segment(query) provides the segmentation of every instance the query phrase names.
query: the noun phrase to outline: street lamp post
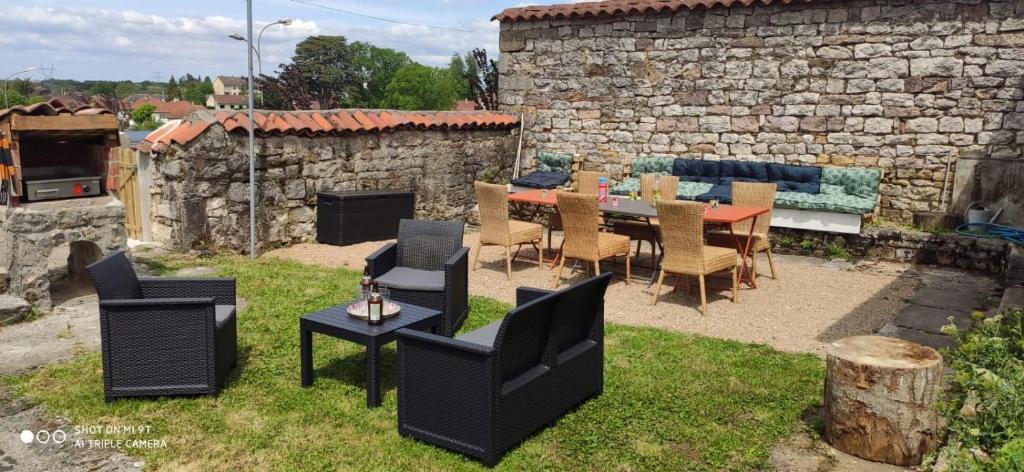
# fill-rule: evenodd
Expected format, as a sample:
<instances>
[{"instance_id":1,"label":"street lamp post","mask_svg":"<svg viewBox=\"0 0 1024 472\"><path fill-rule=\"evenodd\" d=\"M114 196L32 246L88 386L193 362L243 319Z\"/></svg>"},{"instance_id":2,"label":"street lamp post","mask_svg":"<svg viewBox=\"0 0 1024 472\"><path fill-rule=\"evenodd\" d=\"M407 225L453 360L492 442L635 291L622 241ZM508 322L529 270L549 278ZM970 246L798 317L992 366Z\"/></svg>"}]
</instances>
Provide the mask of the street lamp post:
<instances>
[{"instance_id":1,"label":"street lamp post","mask_svg":"<svg viewBox=\"0 0 1024 472\"><path fill-rule=\"evenodd\" d=\"M4 108L8 107L7 87L9 80L19 75L31 72L40 69L40 67L32 66L22 70L14 73L8 76L4 79L2 88L3 92Z\"/></svg>"},{"instance_id":2,"label":"street lamp post","mask_svg":"<svg viewBox=\"0 0 1024 472\"><path fill-rule=\"evenodd\" d=\"M254 46L250 40L237 33L229 35L230 38L249 43L255 52L258 60L258 72L262 77L262 67L261 44L263 33L272 26L277 25L288 26L292 24L293 20L288 18L285 18L268 24L263 27L258 34L256 43Z\"/></svg>"},{"instance_id":3,"label":"street lamp post","mask_svg":"<svg viewBox=\"0 0 1024 472\"><path fill-rule=\"evenodd\" d=\"M253 85L254 81L253 70L253 57L252 38L253 34L252 5L252 0L247 0L247 42L249 46L247 53L248 71L248 125L249 179L250 258L256 259L256 206L255 157L254 112Z\"/></svg>"}]
</instances>

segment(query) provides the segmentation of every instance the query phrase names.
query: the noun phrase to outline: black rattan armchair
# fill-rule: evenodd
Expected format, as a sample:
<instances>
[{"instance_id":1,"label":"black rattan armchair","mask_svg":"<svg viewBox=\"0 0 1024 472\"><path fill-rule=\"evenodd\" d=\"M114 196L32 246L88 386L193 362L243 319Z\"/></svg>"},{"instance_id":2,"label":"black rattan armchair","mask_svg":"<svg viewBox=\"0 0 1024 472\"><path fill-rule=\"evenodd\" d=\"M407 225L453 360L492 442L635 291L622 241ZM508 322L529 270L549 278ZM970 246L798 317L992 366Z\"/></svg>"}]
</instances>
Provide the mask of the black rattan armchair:
<instances>
[{"instance_id":1,"label":"black rattan armchair","mask_svg":"<svg viewBox=\"0 0 1024 472\"><path fill-rule=\"evenodd\" d=\"M236 299L234 279L138 278L130 262L123 252L115 252L88 266L87 270L96 288L99 299L105 399L109 402L121 397L217 394L224 385L227 375L236 362Z\"/></svg>"},{"instance_id":2,"label":"black rattan armchair","mask_svg":"<svg viewBox=\"0 0 1024 472\"><path fill-rule=\"evenodd\" d=\"M390 243L366 258L371 276L381 285L390 289L391 299L441 311L442 315L441 334L451 337L461 326L468 314L468 248L462 247L464 224L458 221L450 222L415 220L400 220L397 243Z\"/></svg>"},{"instance_id":3,"label":"black rattan armchair","mask_svg":"<svg viewBox=\"0 0 1024 472\"><path fill-rule=\"evenodd\" d=\"M522 288L517 291L518 306L503 319L453 339L413 330L399 330L398 335L398 400L400 433L478 458L487 466L494 466L505 452L545 425L552 424L570 407L583 399L600 393L603 380L603 337L591 335L595 329L602 331L603 295L612 274L606 273L560 292ZM577 372L560 372L561 368L581 370ZM574 343L582 332L584 340Z\"/></svg>"}]
</instances>

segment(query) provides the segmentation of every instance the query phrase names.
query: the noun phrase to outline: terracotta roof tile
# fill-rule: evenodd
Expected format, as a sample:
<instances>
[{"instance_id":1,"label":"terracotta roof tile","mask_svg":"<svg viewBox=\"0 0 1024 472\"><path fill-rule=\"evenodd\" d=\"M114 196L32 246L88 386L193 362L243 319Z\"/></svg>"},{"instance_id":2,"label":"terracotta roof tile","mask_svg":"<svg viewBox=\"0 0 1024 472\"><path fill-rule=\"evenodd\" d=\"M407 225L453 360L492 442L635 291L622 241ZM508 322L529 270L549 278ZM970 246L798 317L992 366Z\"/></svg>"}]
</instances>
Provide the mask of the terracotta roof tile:
<instances>
[{"instance_id":1,"label":"terracotta roof tile","mask_svg":"<svg viewBox=\"0 0 1024 472\"><path fill-rule=\"evenodd\" d=\"M280 136L284 135L317 136L370 132L386 132L403 129L506 129L519 125L518 115L486 111L462 112L436 112L381 110L352 110L298 111L258 111L254 113L255 132L260 136ZM138 148L145 152L162 152L171 144L184 145L196 138L213 125L220 125L228 133L247 133L248 117L246 112L216 112L206 111L197 113L184 120L172 120L146 137Z\"/></svg>"},{"instance_id":2,"label":"terracotta roof tile","mask_svg":"<svg viewBox=\"0 0 1024 472\"><path fill-rule=\"evenodd\" d=\"M529 21L549 19L608 16L620 16L634 14L644 14L656 12L674 12L684 9L711 8L716 6L729 7L735 5L743 6L800 3L808 3L814 0L605 0L607 1L509 8L491 18L502 22Z\"/></svg>"},{"instance_id":3,"label":"terracotta roof tile","mask_svg":"<svg viewBox=\"0 0 1024 472\"><path fill-rule=\"evenodd\" d=\"M40 102L25 106L19 105L0 110L0 120L12 115L54 116L61 114L90 115L105 114L113 114L109 109L84 106L74 110L70 109L64 102L59 99L54 98L47 102Z\"/></svg>"}]
</instances>

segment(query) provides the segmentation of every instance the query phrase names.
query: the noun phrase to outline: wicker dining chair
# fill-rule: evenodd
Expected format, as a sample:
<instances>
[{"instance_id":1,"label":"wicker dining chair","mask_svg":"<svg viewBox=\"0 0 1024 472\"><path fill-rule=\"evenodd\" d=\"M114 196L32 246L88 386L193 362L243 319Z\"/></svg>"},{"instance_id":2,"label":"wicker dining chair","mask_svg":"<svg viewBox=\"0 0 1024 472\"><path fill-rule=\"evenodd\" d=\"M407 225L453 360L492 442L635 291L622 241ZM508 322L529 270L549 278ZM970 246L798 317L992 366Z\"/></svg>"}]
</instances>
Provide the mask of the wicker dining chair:
<instances>
[{"instance_id":1,"label":"wicker dining chair","mask_svg":"<svg viewBox=\"0 0 1024 472\"><path fill-rule=\"evenodd\" d=\"M554 284L555 289L560 284L566 259L574 259L592 263L596 274L600 274L600 260L624 255L626 270L626 285L630 283L631 273L630 259L631 255L630 237L600 231L597 222L600 218L598 200L595 194L558 192L557 197L559 211L562 216L564 235L558 272Z\"/></svg>"},{"instance_id":2,"label":"wicker dining chair","mask_svg":"<svg viewBox=\"0 0 1024 472\"><path fill-rule=\"evenodd\" d=\"M578 193L583 193L595 195L599 194L599 180L602 176L609 180L609 190L611 185L609 174L595 171L578 170L575 175L574 190ZM558 230L564 230L561 215L556 213L549 217L548 232L548 240L552 241L553 231ZM596 220L599 227L605 228L605 221L599 214Z\"/></svg>"},{"instance_id":3,"label":"wicker dining chair","mask_svg":"<svg viewBox=\"0 0 1024 472\"><path fill-rule=\"evenodd\" d=\"M776 184L771 183L732 182L732 205L747 207L766 207L773 210L776 196ZM769 237L771 218L771 210L768 214L758 216L752 235L753 240L750 252L752 274L757 277L757 254L764 251L767 255L772 278L776 279L778 275ZM732 225L732 234L727 230L716 230L708 233L709 244L717 246L736 248L736 242L734 235L739 237L741 241L745 242L751 228L751 220L746 220Z\"/></svg>"},{"instance_id":4,"label":"wicker dining chair","mask_svg":"<svg viewBox=\"0 0 1024 472\"><path fill-rule=\"evenodd\" d=\"M639 258L643 242L647 242L652 247L652 258L656 258L659 222L657 218L652 218L649 224L644 221L627 220L614 222L614 233L629 236L631 240L637 241L636 257ZM640 198L645 201L653 203L656 186L660 191L660 199L675 200L679 183L679 177L662 175L659 179L657 174L642 174L640 180Z\"/></svg>"},{"instance_id":5,"label":"wicker dining chair","mask_svg":"<svg viewBox=\"0 0 1024 472\"><path fill-rule=\"evenodd\" d=\"M696 202L681 202L659 201L657 205L664 247L662 266L654 292L652 304L657 304L659 294L666 274L673 274L685 277L697 277L699 281L702 314L707 315L706 276L714 273L727 271L731 273L732 289L732 302L737 302L738 275L736 250L705 245L703 230L704 205ZM690 280L684 280L688 288Z\"/></svg>"},{"instance_id":6,"label":"wicker dining chair","mask_svg":"<svg viewBox=\"0 0 1024 472\"><path fill-rule=\"evenodd\" d=\"M538 252L538 265L542 267L543 263L541 244L543 240L543 227L539 224L509 219L508 191L506 186L479 182L474 183L475 191L479 205L481 229L480 236L473 253L471 264L472 270L476 270L479 256L483 246L501 246L505 248L507 277L511 280L512 270L511 266L514 258L510 249L514 246L518 246L516 256L524 244L531 244Z\"/></svg>"}]
</instances>

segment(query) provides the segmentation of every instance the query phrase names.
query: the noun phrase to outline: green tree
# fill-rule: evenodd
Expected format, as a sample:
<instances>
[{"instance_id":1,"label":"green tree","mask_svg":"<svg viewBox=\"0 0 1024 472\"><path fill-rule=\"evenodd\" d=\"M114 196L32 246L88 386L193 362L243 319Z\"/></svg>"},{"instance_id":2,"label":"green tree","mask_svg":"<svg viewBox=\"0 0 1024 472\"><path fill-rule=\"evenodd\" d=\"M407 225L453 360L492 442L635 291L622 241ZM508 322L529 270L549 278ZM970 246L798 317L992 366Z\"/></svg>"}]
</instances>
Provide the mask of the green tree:
<instances>
[{"instance_id":1,"label":"green tree","mask_svg":"<svg viewBox=\"0 0 1024 472\"><path fill-rule=\"evenodd\" d=\"M460 54L453 54L448 67L447 72L455 87L459 100L470 98L470 86L467 77L469 73L466 62Z\"/></svg>"},{"instance_id":2,"label":"green tree","mask_svg":"<svg viewBox=\"0 0 1024 472\"><path fill-rule=\"evenodd\" d=\"M35 89L34 85L30 79L16 79L18 78L8 81L7 86L9 90L14 89L22 95L27 97L33 94Z\"/></svg>"},{"instance_id":3,"label":"green tree","mask_svg":"<svg viewBox=\"0 0 1024 472\"><path fill-rule=\"evenodd\" d=\"M116 86L115 91L117 98L121 99L125 99L129 96L141 92L141 87L130 81L121 82Z\"/></svg>"},{"instance_id":4,"label":"green tree","mask_svg":"<svg viewBox=\"0 0 1024 472\"><path fill-rule=\"evenodd\" d=\"M418 64L410 64L397 71L393 79L386 89L385 97L382 103L382 107L404 110L451 110L458 98L458 92L448 70L429 67Z\"/></svg>"},{"instance_id":5,"label":"green tree","mask_svg":"<svg viewBox=\"0 0 1024 472\"><path fill-rule=\"evenodd\" d=\"M181 91L178 86L178 84L173 74L168 81L165 93L166 97L168 101L179 99L181 98Z\"/></svg>"},{"instance_id":6,"label":"green tree","mask_svg":"<svg viewBox=\"0 0 1024 472\"><path fill-rule=\"evenodd\" d=\"M5 103L0 105L3 105L4 108L9 107L21 105L29 105L30 103L27 98L18 91L10 88L5 90Z\"/></svg>"},{"instance_id":7,"label":"green tree","mask_svg":"<svg viewBox=\"0 0 1024 472\"><path fill-rule=\"evenodd\" d=\"M362 79L354 62L354 54L344 36L311 36L298 44L292 62L301 74L308 92L322 107L331 108L350 105L357 99L362 86Z\"/></svg>"},{"instance_id":8,"label":"green tree","mask_svg":"<svg viewBox=\"0 0 1024 472\"><path fill-rule=\"evenodd\" d=\"M156 108L153 104L144 104L132 111L132 121L137 124L147 121L152 119L152 116Z\"/></svg>"},{"instance_id":9,"label":"green tree","mask_svg":"<svg viewBox=\"0 0 1024 472\"><path fill-rule=\"evenodd\" d=\"M115 90L114 86L111 82L103 81L99 81L92 85L87 91L88 95L110 97L115 96Z\"/></svg>"},{"instance_id":10,"label":"green tree","mask_svg":"<svg viewBox=\"0 0 1024 472\"><path fill-rule=\"evenodd\" d=\"M392 80L396 72L403 67L414 63L405 53L386 48L380 48L366 42L354 42L349 46L353 52L353 60L361 79L361 92L358 99L354 101L353 105L374 108L379 108L384 99L387 86Z\"/></svg>"}]
</instances>

